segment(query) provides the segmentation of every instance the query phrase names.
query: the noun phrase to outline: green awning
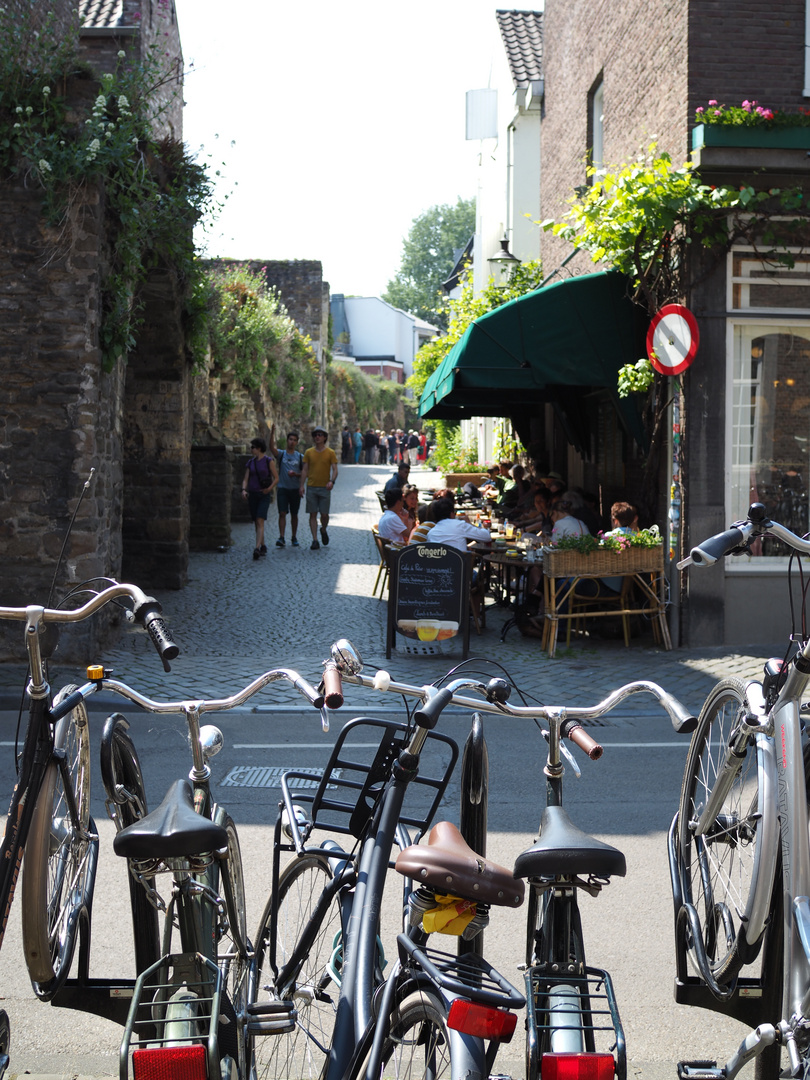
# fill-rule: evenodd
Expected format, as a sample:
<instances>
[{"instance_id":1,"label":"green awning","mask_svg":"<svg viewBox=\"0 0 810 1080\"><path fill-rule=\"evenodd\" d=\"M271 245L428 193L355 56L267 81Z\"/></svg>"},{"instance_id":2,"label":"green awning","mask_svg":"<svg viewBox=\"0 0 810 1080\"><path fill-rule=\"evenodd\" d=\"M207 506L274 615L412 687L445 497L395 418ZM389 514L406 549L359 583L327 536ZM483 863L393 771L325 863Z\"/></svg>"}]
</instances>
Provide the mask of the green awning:
<instances>
[{"instance_id":1,"label":"green awning","mask_svg":"<svg viewBox=\"0 0 810 1080\"><path fill-rule=\"evenodd\" d=\"M476 319L430 377L420 399L419 412L424 418L457 419L472 415L507 416L550 402L571 420L582 391L607 390L626 426L639 441L644 439L636 410L616 394L618 369L645 354L646 320L638 306L630 301L627 277L616 272L601 272L556 282L512 301Z\"/></svg>"}]
</instances>

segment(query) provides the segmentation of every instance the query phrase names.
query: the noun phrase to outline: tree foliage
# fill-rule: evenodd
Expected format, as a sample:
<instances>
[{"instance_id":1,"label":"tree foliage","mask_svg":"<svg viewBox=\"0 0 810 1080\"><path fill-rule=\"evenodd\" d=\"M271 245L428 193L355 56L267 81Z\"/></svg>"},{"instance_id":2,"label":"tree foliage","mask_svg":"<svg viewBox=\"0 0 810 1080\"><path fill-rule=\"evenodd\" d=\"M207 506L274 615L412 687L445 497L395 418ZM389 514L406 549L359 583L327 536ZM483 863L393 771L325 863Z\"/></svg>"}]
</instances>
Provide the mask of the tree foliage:
<instances>
[{"instance_id":1,"label":"tree foliage","mask_svg":"<svg viewBox=\"0 0 810 1080\"><path fill-rule=\"evenodd\" d=\"M455 252L464 248L475 230L475 200L459 198L455 205L444 204L431 207L413 220L410 231L404 241L400 268L394 279L389 282L382 298L391 304L444 329L446 325L440 285L450 274L455 264Z\"/></svg>"}]
</instances>

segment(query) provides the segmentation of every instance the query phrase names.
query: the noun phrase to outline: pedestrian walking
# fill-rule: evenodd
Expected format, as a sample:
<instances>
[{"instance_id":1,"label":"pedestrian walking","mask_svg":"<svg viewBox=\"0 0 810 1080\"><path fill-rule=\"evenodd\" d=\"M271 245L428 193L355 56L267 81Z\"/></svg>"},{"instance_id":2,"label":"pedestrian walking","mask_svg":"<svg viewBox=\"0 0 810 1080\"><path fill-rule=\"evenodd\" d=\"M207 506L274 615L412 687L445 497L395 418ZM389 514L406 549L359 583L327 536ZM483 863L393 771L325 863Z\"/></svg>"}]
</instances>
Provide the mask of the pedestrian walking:
<instances>
[{"instance_id":1,"label":"pedestrian walking","mask_svg":"<svg viewBox=\"0 0 810 1080\"><path fill-rule=\"evenodd\" d=\"M342 430L341 443L341 463L348 464L352 463L353 457L353 442L351 430L346 424Z\"/></svg>"},{"instance_id":2,"label":"pedestrian walking","mask_svg":"<svg viewBox=\"0 0 810 1080\"><path fill-rule=\"evenodd\" d=\"M306 510L309 515L310 527L312 535L311 551L320 549L318 538L318 517L320 514L320 530L321 540L325 546L329 544L328 525L331 493L338 474L338 464L336 455L326 444L328 436L327 430L319 425L311 430L315 445L304 452L299 491L302 498L306 489Z\"/></svg>"},{"instance_id":3,"label":"pedestrian walking","mask_svg":"<svg viewBox=\"0 0 810 1080\"><path fill-rule=\"evenodd\" d=\"M278 473L275 461L266 455L266 442L260 438L254 438L250 444L252 457L248 460L242 483L242 497L247 500L250 514L255 526L255 546L252 559L257 560L267 554L267 548L265 542L265 523L271 500L271 492L278 482Z\"/></svg>"},{"instance_id":4,"label":"pedestrian walking","mask_svg":"<svg viewBox=\"0 0 810 1080\"><path fill-rule=\"evenodd\" d=\"M355 464L359 463L360 456L363 446L363 435L358 426L353 435L354 462Z\"/></svg>"},{"instance_id":5,"label":"pedestrian walking","mask_svg":"<svg viewBox=\"0 0 810 1080\"><path fill-rule=\"evenodd\" d=\"M393 428L387 438L388 452L388 459L390 464L393 465L397 464L399 460L398 449L398 440L396 431Z\"/></svg>"},{"instance_id":6,"label":"pedestrian walking","mask_svg":"<svg viewBox=\"0 0 810 1080\"><path fill-rule=\"evenodd\" d=\"M287 514L290 514L291 534L291 546L299 547L299 543L297 538L298 516L301 498L299 490L304 462L304 455L298 450L299 434L293 431L287 434L285 450L276 450L276 457L278 468L278 478L277 497L279 535L275 546L282 548L286 545L285 535Z\"/></svg>"},{"instance_id":7,"label":"pedestrian walking","mask_svg":"<svg viewBox=\"0 0 810 1080\"><path fill-rule=\"evenodd\" d=\"M373 429L368 429L364 438L365 462L367 465L376 464L376 456L378 441L376 433Z\"/></svg>"},{"instance_id":8,"label":"pedestrian walking","mask_svg":"<svg viewBox=\"0 0 810 1080\"><path fill-rule=\"evenodd\" d=\"M408 450L408 459L412 467L418 466L418 458L420 446L420 442L418 434L413 430L409 433L407 442Z\"/></svg>"},{"instance_id":9,"label":"pedestrian walking","mask_svg":"<svg viewBox=\"0 0 810 1080\"><path fill-rule=\"evenodd\" d=\"M377 450L378 454L378 464L383 465L387 465L388 453L388 446L386 437L384 431L378 431L378 446Z\"/></svg>"}]
</instances>

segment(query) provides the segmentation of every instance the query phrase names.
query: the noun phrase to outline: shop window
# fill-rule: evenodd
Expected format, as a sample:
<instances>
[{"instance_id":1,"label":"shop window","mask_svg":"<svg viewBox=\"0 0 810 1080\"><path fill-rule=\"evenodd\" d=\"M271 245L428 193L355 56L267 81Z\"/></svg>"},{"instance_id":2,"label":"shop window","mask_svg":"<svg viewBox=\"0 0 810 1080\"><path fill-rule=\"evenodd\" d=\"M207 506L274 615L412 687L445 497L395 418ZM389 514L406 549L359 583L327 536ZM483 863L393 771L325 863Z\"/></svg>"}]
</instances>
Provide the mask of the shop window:
<instances>
[{"instance_id":1,"label":"shop window","mask_svg":"<svg viewBox=\"0 0 810 1080\"><path fill-rule=\"evenodd\" d=\"M808 485L810 477L810 321L793 320L781 322L758 320L730 322L731 382L730 452L731 470L731 517L735 520L745 516L750 502L764 502L769 516L801 535L805 534L810 526ZM755 545L754 556L774 557L787 555L785 546L770 538ZM760 287L752 284L745 287L754 290Z\"/></svg>"},{"instance_id":2,"label":"shop window","mask_svg":"<svg viewBox=\"0 0 810 1080\"><path fill-rule=\"evenodd\" d=\"M794 260L792 267L785 263L764 259L752 249L734 248L729 257L728 290L728 309L733 312L746 311L761 313L793 313L810 309L810 262L800 249L786 249L786 253Z\"/></svg>"}]
</instances>

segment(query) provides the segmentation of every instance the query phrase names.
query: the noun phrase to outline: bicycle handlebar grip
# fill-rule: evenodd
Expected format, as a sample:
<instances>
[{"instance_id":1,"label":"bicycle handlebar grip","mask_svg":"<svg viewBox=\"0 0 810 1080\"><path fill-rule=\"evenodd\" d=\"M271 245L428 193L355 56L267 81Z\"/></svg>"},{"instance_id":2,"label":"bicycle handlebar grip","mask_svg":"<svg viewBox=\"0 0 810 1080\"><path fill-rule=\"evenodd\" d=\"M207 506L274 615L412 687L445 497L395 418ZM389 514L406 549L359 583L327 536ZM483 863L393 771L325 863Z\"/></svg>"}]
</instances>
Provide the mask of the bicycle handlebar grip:
<instances>
[{"instance_id":1,"label":"bicycle handlebar grip","mask_svg":"<svg viewBox=\"0 0 810 1080\"><path fill-rule=\"evenodd\" d=\"M162 610L158 602L152 598L147 598L146 602L136 607L133 613L147 631L163 663L164 669L167 673L171 670L168 661L175 659L179 654L179 648L173 639L162 617Z\"/></svg>"},{"instance_id":2,"label":"bicycle handlebar grip","mask_svg":"<svg viewBox=\"0 0 810 1080\"><path fill-rule=\"evenodd\" d=\"M440 688L437 693L421 706L414 714L414 720L417 725L430 730L434 728L444 708L452 701L453 693L446 688Z\"/></svg>"},{"instance_id":3,"label":"bicycle handlebar grip","mask_svg":"<svg viewBox=\"0 0 810 1080\"><path fill-rule=\"evenodd\" d=\"M327 662L324 667L323 680L324 699L326 707L330 709L338 709L343 705L344 701L341 674L335 663L331 662Z\"/></svg>"},{"instance_id":4,"label":"bicycle handlebar grip","mask_svg":"<svg viewBox=\"0 0 810 1080\"><path fill-rule=\"evenodd\" d=\"M704 541L691 550L691 558L694 565L700 566L711 565L719 559L731 553L743 543L744 539L743 533L737 528L731 528Z\"/></svg>"},{"instance_id":5,"label":"bicycle handlebar grip","mask_svg":"<svg viewBox=\"0 0 810 1080\"><path fill-rule=\"evenodd\" d=\"M579 746L587 755L590 759L596 761L601 757L604 751L602 746L594 740L582 726L577 721L571 721L563 725L562 734L572 742Z\"/></svg>"}]
</instances>

